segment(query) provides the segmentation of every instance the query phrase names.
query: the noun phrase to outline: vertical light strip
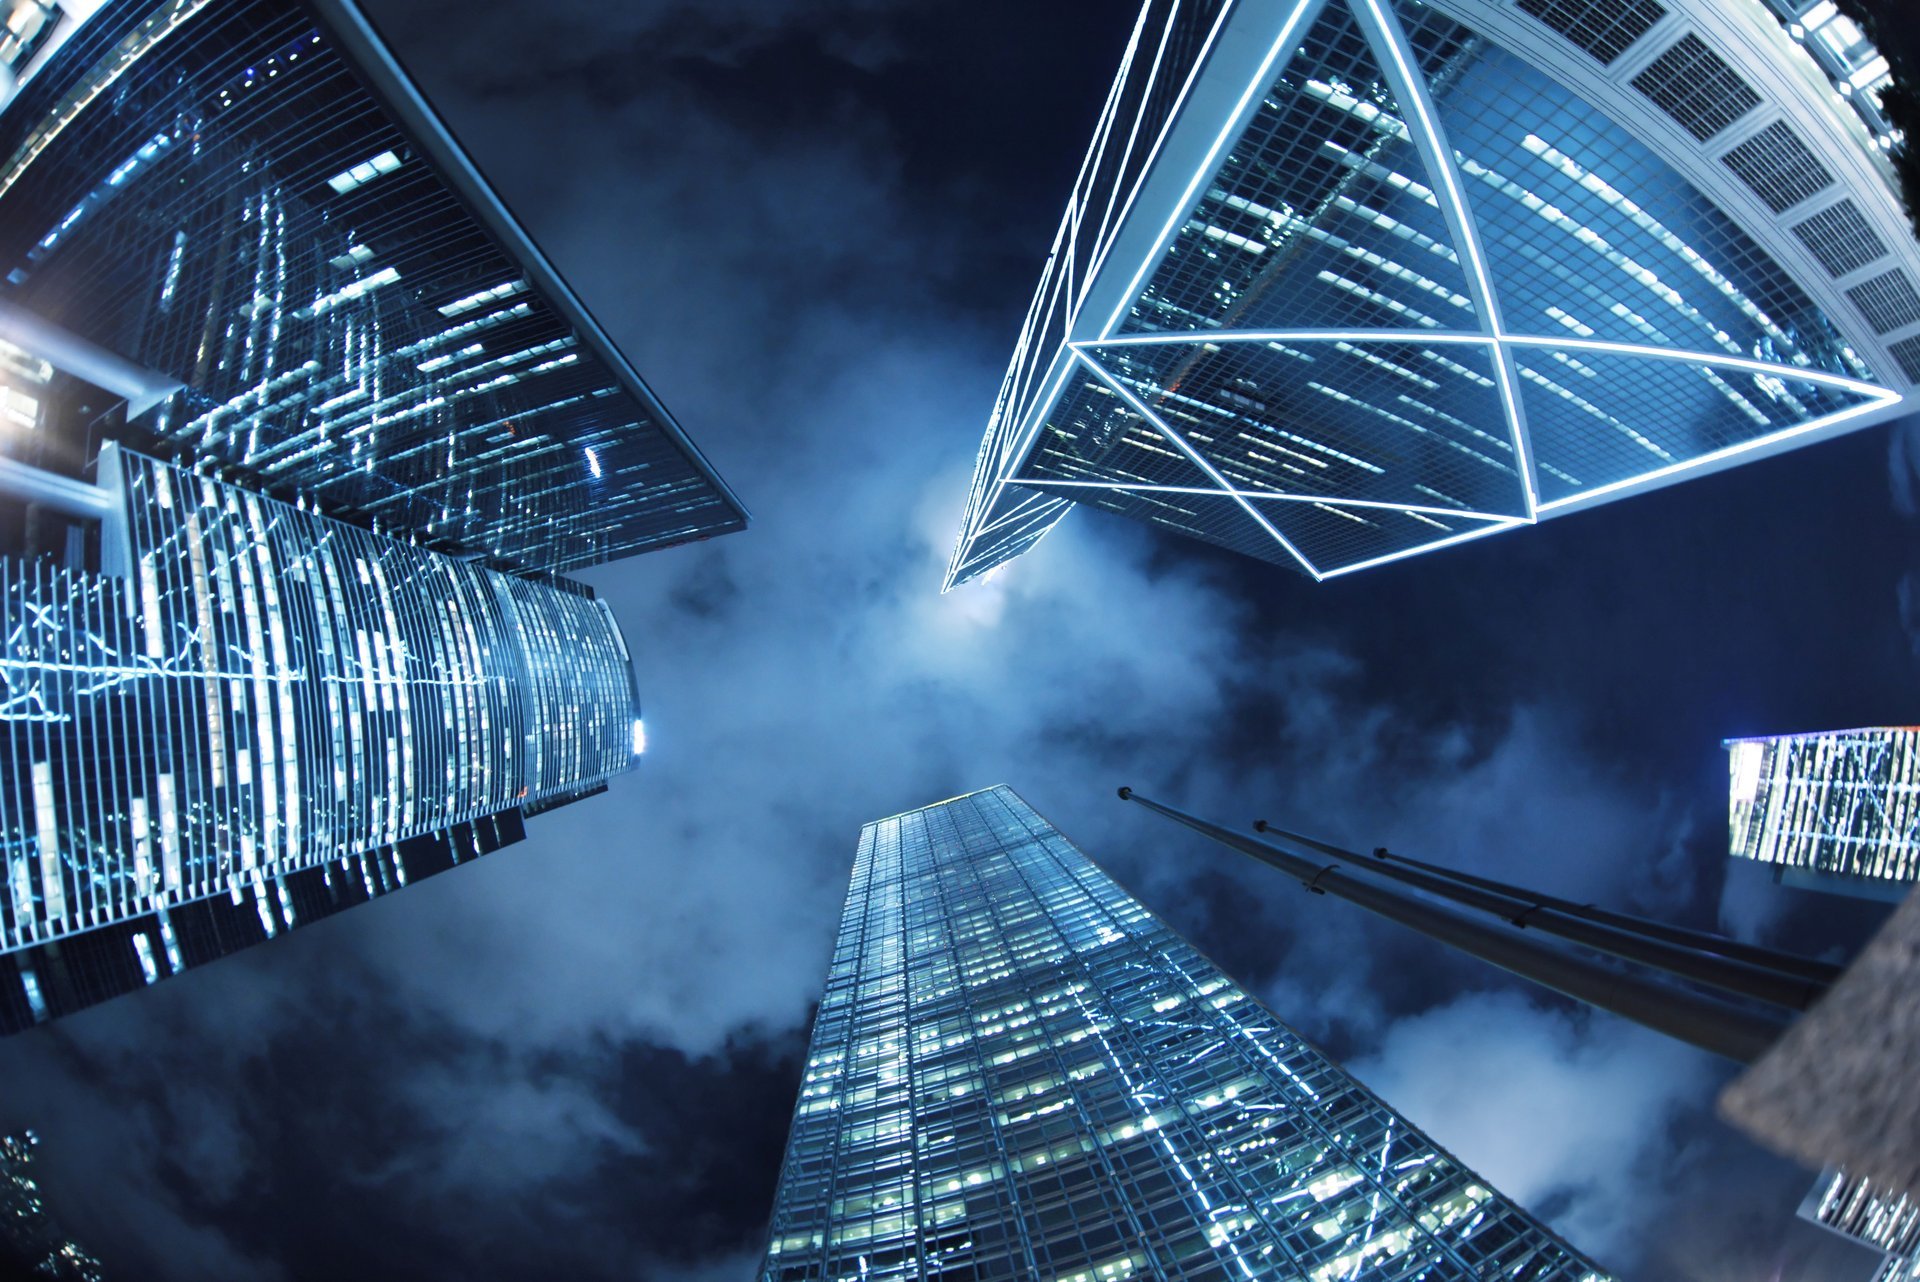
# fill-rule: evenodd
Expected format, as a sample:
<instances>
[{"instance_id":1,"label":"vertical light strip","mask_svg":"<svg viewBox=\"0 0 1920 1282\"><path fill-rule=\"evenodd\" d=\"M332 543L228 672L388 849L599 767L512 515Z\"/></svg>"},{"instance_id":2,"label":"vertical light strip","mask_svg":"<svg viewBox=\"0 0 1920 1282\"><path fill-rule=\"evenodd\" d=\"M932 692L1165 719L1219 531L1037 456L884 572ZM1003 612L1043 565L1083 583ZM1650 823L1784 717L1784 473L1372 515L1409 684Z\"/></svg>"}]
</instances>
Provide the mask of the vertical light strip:
<instances>
[{"instance_id":1,"label":"vertical light strip","mask_svg":"<svg viewBox=\"0 0 1920 1282\"><path fill-rule=\"evenodd\" d=\"M1447 142L1425 81L1421 77L1398 21L1379 0L1353 0L1352 11L1363 30L1401 107L1410 137L1443 195L1442 212L1454 237L1456 253L1469 268L1468 284L1484 330L1493 341L1491 351L1496 379L1515 453L1527 522L1537 520L1538 494L1531 442L1526 426L1511 355L1500 344L1503 326L1491 277L1451 147Z\"/></svg>"}]
</instances>

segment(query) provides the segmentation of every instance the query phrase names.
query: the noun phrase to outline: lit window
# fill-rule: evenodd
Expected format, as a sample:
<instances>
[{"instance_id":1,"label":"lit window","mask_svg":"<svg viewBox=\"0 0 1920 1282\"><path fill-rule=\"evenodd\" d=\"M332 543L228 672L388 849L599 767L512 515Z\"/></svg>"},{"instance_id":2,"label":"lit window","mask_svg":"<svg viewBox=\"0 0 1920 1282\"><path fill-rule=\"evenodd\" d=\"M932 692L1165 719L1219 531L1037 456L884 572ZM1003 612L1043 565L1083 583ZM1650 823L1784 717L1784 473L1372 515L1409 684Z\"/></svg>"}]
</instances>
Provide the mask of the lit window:
<instances>
[{"instance_id":1,"label":"lit window","mask_svg":"<svg viewBox=\"0 0 1920 1282\"><path fill-rule=\"evenodd\" d=\"M385 151L328 179L328 185L338 194L346 194L382 175L397 170L402 162L393 151Z\"/></svg>"}]
</instances>

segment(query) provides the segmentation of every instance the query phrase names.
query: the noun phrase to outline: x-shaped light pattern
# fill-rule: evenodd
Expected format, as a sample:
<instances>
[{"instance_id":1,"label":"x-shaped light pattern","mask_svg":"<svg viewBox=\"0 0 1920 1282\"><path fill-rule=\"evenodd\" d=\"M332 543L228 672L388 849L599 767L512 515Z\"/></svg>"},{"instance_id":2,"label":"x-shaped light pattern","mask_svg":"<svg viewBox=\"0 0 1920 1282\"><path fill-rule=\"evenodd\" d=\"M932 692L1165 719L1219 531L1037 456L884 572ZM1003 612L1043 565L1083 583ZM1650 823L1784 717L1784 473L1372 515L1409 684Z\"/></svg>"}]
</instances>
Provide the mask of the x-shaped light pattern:
<instances>
[{"instance_id":1,"label":"x-shaped light pattern","mask_svg":"<svg viewBox=\"0 0 1920 1282\"><path fill-rule=\"evenodd\" d=\"M1232 113L1201 160L1150 253L1142 260L1119 304L1092 334L1073 322L1112 241L1108 239L1073 304L1066 347L1073 359L1057 363L1050 385L1030 398L1006 399L982 459L998 450L997 475L976 489L946 586L979 572L973 565L985 549L996 564L1026 549L1063 515L1074 490L1225 497L1316 580L1347 574L1537 521L1557 510L1623 491L1640 489L1884 409L1901 398L1898 392L1875 383L1818 370L1727 355L1562 335L1513 334L1503 325L1497 291L1465 194L1460 169L1400 23L1382 0L1352 0L1351 8L1400 106L1403 126L1433 181L1432 186L1465 274L1479 328L1468 332L1378 328L1117 333L1150 273L1188 217L1257 94L1272 84L1281 62L1328 0L1300 0L1291 10ZM1519 514L1448 509L1234 486L1194 444L1097 358L1098 349L1131 346L1269 344L1400 343L1480 349L1490 360L1520 483ZM1839 389L1863 398L1861 403L1701 455L1552 500L1541 499L1515 355L1528 348L1591 352L1739 371ZM1217 487L1070 480L1019 476L1071 374L1084 370L1093 374ZM1474 528L1348 564L1318 567L1257 508L1255 500L1344 508L1436 513L1477 523ZM999 507L1010 486L1027 491L1011 508ZM1054 290L1071 290L1070 272L1053 281ZM1019 428L1016 415L1025 421L1017 447L1006 448ZM1032 335L1031 316L1016 368Z\"/></svg>"}]
</instances>

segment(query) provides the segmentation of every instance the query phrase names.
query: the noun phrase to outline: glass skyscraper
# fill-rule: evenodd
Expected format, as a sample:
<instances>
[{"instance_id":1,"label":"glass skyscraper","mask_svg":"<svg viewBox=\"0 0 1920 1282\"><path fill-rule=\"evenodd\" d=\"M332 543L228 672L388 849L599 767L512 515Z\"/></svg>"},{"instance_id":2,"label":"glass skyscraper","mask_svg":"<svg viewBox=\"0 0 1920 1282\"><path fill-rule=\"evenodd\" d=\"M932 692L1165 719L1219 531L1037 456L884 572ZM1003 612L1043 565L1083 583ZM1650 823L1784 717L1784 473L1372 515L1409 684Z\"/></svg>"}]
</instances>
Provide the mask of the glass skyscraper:
<instances>
[{"instance_id":1,"label":"glass skyscraper","mask_svg":"<svg viewBox=\"0 0 1920 1282\"><path fill-rule=\"evenodd\" d=\"M1 558L0 837L8 862L0 903L0 1031L14 1031L173 973L498 847L520 835L523 814L602 789L608 777L631 768L642 746L638 703L626 644L608 608L578 584L530 581L353 526L109 446L99 461L108 510L98 532L112 572Z\"/></svg>"},{"instance_id":2,"label":"glass skyscraper","mask_svg":"<svg viewBox=\"0 0 1920 1282\"><path fill-rule=\"evenodd\" d=\"M1815 33L1760 5L1664 0L1149 0L1140 13L994 407L945 585L956 586L1026 551L1076 503L1090 503L1325 579L1543 519L1895 416L1920 378L1920 259L1884 155L1895 138L1870 102L1887 68L1822 24Z\"/></svg>"},{"instance_id":3,"label":"glass skyscraper","mask_svg":"<svg viewBox=\"0 0 1920 1282\"><path fill-rule=\"evenodd\" d=\"M562 571L744 527L744 509L480 176L352 0L108 0L84 20L58 13L70 31L0 114L0 298L171 382L166 399L119 430L122 439L156 458L216 462L257 491L312 502L356 522L531 570ZM91 457L81 442L71 466Z\"/></svg>"},{"instance_id":4,"label":"glass skyscraper","mask_svg":"<svg viewBox=\"0 0 1920 1282\"><path fill-rule=\"evenodd\" d=\"M594 793L637 761L645 740L626 641L606 606L561 572L743 528L746 512L473 167L353 0L14 0L0 47L0 688L0 1032L17 1031L216 958L521 839L530 814Z\"/></svg>"},{"instance_id":5,"label":"glass skyscraper","mask_svg":"<svg viewBox=\"0 0 1920 1282\"><path fill-rule=\"evenodd\" d=\"M772 1218L762 1282L893 1278L1214 1279L1504 1279L1596 1282L1597 1268L1445 1153L1331 1061L1315 1051L1116 884L1004 785L865 825L812 1042Z\"/></svg>"},{"instance_id":6,"label":"glass skyscraper","mask_svg":"<svg viewBox=\"0 0 1920 1282\"><path fill-rule=\"evenodd\" d=\"M1771 865L1782 883L1879 898L1902 899L1920 877L1920 728L1893 727L1728 740L1730 775L1729 812L1731 854Z\"/></svg>"}]
</instances>

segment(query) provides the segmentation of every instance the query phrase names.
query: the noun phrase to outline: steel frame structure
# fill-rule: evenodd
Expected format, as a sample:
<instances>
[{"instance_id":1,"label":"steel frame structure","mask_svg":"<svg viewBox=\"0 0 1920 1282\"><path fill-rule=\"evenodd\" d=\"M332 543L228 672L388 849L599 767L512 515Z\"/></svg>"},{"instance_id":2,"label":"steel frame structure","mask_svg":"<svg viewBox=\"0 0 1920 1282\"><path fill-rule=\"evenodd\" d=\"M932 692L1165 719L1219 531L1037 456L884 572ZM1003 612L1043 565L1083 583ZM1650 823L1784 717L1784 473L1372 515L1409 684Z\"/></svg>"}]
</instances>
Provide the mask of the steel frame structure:
<instances>
[{"instance_id":1,"label":"steel frame structure","mask_svg":"<svg viewBox=\"0 0 1920 1282\"><path fill-rule=\"evenodd\" d=\"M1115 113L1127 84L1139 75L1153 2L1142 11L1054 242L981 449L963 523L942 587L947 591L1025 551L1064 516L1078 490L1227 498L1298 567L1317 581L1383 565L1883 421L1910 402L1896 385L1811 367L1702 350L1513 329L1503 317L1498 287L1465 189L1468 185L1400 20L1383 0L1228 0L1206 26L1205 43L1188 70L1177 99L1123 203L1089 187L1121 129ZM1364 33L1400 109L1399 126L1424 163L1479 323L1472 328L1230 329L1122 333L1130 310L1231 149L1248 128L1263 92L1296 56L1306 32L1328 5L1345 5ZM1233 485L1195 443L1099 358L1104 350L1148 346L1222 347L1279 342L1300 346L1393 341L1478 350L1489 358L1504 421L1486 427L1502 434L1513 452L1519 484L1511 511L1443 508ZM1845 408L1568 495L1543 496L1516 356L1530 349L1583 352L1725 370L1829 389L1858 399ZM1023 474L1074 375L1093 376L1216 487L1068 480ZM1412 513L1441 511L1474 527L1379 555L1339 564L1317 563L1262 514L1254 500ZM1203 143L1194 143L1191 126L1176 140L1183 115L1223 122ZM1182 15L1174 4L1148 75L1161 78L1168 34ZM1127 155L1138 147L1144 107L1125 138ZM1111 267L1137 263L1122 286Z\"/></svg>"}]
</instances>

